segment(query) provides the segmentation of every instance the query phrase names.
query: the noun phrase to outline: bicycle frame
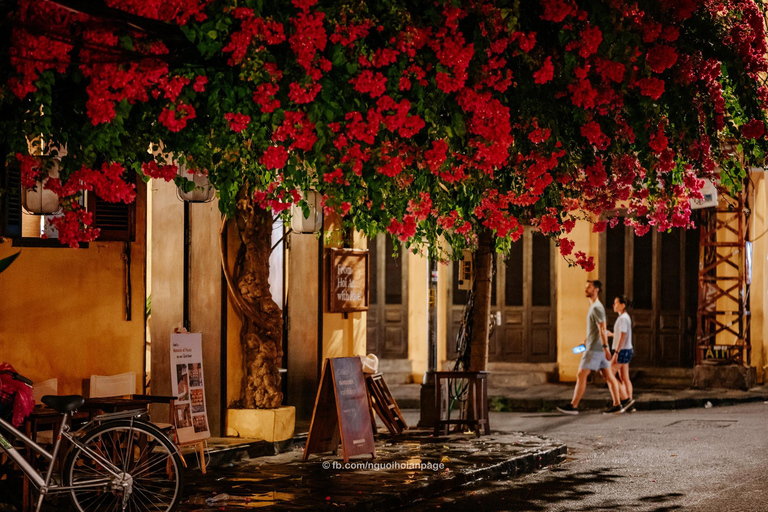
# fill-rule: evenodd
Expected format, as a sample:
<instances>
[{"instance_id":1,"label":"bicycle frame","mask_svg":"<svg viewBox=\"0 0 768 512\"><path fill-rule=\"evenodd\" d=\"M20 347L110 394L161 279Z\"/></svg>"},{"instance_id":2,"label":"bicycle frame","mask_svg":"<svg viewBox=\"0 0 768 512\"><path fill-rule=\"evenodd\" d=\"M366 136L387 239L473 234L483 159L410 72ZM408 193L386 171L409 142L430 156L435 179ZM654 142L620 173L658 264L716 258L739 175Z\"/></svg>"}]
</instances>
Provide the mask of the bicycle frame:
<instances>
[{"instance_id":1,"label":"bicycle frame","mask_svg":"<svg viewBox=\"0 0 768 512\"><path fill-rule=\"evenodd\" d=\"M80 449L94 460L101 464L106 471L116 478L120 478L122 470L114 465L111 461L90 449L77 439L76 433L85 430L92 425L94 421L128 417L134 418L144 411L128 411L121 413L99 415L74 433L70 432L69 425L70 414L63 414L57 437L51 454L33 440L4 420L0 417L0 426L10 432L14 437L49 461L45 477L27 461L25 457L6 439L0 430L0 449L8 455L19 467L26 476L40 491L36 510L39 511L45 496L49 494L65 493L77 489L105 487L110 484L110 480L104 478L96 480L80 482L76 485L66 486L59 484L50 485L56 458L63 439L67 439L72 446Z\"/></svg>"}]
</instances>

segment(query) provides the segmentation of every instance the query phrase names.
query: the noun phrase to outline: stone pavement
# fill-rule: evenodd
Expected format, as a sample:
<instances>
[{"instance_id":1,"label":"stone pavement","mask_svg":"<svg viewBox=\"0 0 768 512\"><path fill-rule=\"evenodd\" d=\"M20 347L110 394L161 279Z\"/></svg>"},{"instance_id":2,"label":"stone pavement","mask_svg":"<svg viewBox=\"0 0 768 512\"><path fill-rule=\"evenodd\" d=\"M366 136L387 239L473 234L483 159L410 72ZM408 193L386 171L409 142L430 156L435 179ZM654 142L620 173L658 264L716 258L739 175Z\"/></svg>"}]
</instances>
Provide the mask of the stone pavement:
<instances>
[{"instance_id":1,"label":"stone pavement","mask_svg":"<svg viewBox=\"0 0 768 512\"><path fill-rule=\"evenodd\" d=\"M259 457L211 469L206 476L196 471L189 472L186 488L187 501L178 508L179 512L230 510L267 507L277 510L330 510L335 509L377 511L394 510L423 498L456 489L470 482L491 479L505 479L558 463L565 459L566 447L561 443L526 434L497 432L477 439L474 435L460 434L433 437L428 430L410 430L399 436L378 435L376 444L377 456L374 460L364 456L354 457L347 468L339 455L312 455L307 462L302 462L303 446L301 442L288 451L272 456Z\"/></svg>"},{"instance_id":2,"label":"stone pavement","mask_svg":"<svg viewBox=\"0 0 768 512\"><path fill-rule=\"evenodd\" d=\"M747 391L724 389L701 390L697 389L635 389L633 394L636 401L635 407L638 410L679 409L697 407L705 407L708 402L715 406L768 400L768 386L759 386ZM572 398L574 383L548 383L524 388L489 388L488 392L490 405L490 410L498 412L518 412L553 411L557 405L569 403ZM419 409L420 384L389 385L393 396L401 409ZM610 401L610 395L605 384L594 384L590 383L578 408L585 410L606 408Z\"/></svg>"}]
</instances>

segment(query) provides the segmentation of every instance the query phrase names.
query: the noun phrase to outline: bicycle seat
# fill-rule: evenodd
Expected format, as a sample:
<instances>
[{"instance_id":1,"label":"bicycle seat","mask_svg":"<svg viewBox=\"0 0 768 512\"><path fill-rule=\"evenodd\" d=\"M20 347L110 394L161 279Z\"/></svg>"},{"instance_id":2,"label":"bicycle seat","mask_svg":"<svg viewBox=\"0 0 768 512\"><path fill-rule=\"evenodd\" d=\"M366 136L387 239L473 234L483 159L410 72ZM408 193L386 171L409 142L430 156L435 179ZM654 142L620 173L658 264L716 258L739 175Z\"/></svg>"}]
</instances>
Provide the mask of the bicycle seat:
<instances>
[{"instance_id":1,"label":"bicycle seat","mask_svg":"<svg viewBox=\"0 0 768 512\"><path fill-rule=\"evenodd\" d=\"M68 395L62 396L46 395L41 398L41 402L47 406L59 412L64 413L72 412L79 408L84 404L85 400L81 395Z\"/></svg>"}]
</instances>

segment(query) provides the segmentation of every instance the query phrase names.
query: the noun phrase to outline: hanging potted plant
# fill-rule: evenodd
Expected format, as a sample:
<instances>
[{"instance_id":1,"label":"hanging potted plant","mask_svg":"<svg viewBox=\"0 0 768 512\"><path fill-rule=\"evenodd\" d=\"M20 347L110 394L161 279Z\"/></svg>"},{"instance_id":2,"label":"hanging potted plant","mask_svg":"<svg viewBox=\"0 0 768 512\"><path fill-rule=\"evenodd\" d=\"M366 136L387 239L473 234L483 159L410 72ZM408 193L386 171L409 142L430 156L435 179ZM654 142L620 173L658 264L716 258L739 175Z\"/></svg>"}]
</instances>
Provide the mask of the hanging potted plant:
<instances>
[{"instance_id":1,"label":"hanging potted plant","mask_svg":"<svg viewBox=\"0 0 768 512\"><path fill-rule=\"evenodd\" d=\"M175 180L177 184L177 197L183 201L193 203L207 203L212 201L215 195L215 190L208 180L207 171L196 169L188 169L185 164L178 164L178 177L179 179Z\"/></svg>"},{"instance_id":2,"label":"hanging potted plant","mask_svg":"<svg viewBox=\"0 0 768 512\"><path fill-rule=\"evenodd\" d=\"M48 157L33 157L36 163L33 165L31 174L37 176L33 179L28 173L25 180L24 172L22 175L22 185L21 196L22 206L26 213L33 215L51 215L59 212L61 208L58 194L47 188L48 181L52 179L59 179L59 167L58 160Z\"/></svg>"},{"instance_id":3,"label":"hanging potted plant","mask_svg":"<svg viewBox=\"0 0 768 512\"><path fill-rule=\"evenodd\" d=\"M322 195L314 190L308 190L301 194L301 201L292 203L291 208L291 228L294 233L315 233L319 232L323 224L323 218Z\"/></svg>"},{"instance_id":4,"label":"hanging potted plant","mask_svg":"<svg viewBox=\"0 0 768 512\"><path fill-rule=\"evenodd\" d=\"M22 206L26 213L34 215L48 215L58 213L61 209L59 197L57 193L53 191L49 185L50 180L59 181L60 162L59 158L67 154L66 146L60 147L44 140L40 136L27 140L29 155L18 155L17 157L21 162L21 179L22 183L21 196Z\"/></svg>"}]
</instances>

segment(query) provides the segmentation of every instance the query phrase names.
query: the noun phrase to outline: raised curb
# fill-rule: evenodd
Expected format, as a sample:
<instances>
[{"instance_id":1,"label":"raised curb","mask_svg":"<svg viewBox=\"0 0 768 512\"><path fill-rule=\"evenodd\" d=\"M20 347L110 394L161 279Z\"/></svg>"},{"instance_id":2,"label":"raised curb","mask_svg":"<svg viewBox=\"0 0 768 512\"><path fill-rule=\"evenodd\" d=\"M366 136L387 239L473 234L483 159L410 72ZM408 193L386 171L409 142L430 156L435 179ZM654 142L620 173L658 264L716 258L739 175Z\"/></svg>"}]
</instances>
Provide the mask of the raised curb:
<instances>
[{"instance_id":1,"label":"raised curb","mask_svg":"<svg viewBox=\"0 0 768 512\"><path fill-rule=\"evenodd\" d=\"M636 407L638 411L648 410L667 410L705 407L708 402L715 406L724 406L763 401L768 401L768 387L760 386L749 391L727 390L723 389L705 390L635 389ZM551 396L525 396L521 390L514 390L508 393L498 389L489 389L489 409L493 412L541 412L554 411L556 406L569 402L572 392L572 384L566 388L554 389ZM580 410L597 410L606 408L610 399L607 389L600 390L600 398L588 395L580 402ZM401 409L420 409L420 400L410 389L407 393L399 394L394 388L393 395Z\"/></svg>"}]
</instances>

